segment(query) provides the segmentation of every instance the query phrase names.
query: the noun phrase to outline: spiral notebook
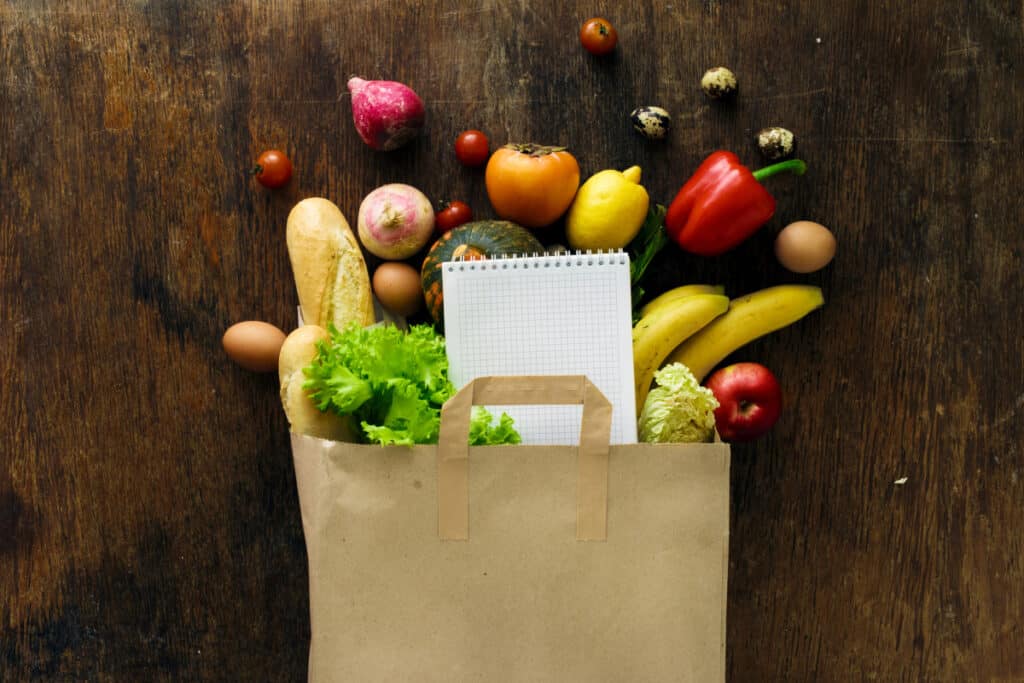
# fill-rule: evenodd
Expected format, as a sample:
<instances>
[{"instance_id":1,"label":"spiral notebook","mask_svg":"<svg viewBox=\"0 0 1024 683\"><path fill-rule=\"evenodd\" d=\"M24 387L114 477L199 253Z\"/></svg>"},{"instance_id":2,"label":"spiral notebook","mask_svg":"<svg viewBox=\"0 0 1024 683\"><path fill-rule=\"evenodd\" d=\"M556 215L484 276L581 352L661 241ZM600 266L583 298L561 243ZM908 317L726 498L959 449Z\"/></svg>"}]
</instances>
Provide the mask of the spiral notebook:
<instances>
[{"instance_id":1,"label":"spiral notebook","mask_svg":"<svg viewBox=\"0 0 1024 683\"><path fill-rule=\"evenodd\" d=\"M634 394L629 256L623 252L509 257L478 261L456 261L443 263L442 273L445 331L451 381L458 388L480 376L584 374L604 393L613 406L612 444L637 443L637 421ZM504 411L513 417L524 444L574 444L578 443L582 406L508 406L491 411L495 414Z\"/></svg>"}]
</instances>

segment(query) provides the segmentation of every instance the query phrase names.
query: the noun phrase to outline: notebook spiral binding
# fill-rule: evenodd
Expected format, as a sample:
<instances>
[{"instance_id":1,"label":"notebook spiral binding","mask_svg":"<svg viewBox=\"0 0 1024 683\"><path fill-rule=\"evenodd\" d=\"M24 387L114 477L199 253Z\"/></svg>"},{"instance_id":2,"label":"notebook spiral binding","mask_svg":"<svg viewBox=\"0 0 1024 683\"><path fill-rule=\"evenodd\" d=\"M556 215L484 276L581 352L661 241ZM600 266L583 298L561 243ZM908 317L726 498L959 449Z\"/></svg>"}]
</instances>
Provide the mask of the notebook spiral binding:
<instances>
[{"instance_id":1,"label":"notebook spiral binding","mask_svg":"<svg viewBox=\"0 0 1024 683\"><path fill-rule=\"evenodd\" d=\"M612 264L629 264L629 254L623 250L578 250L551 254L544 254L535 252L531 254L503 254L490 259L483 260L460 257L446 263L444 267L450 272L457 269L461 272L478 270L525 269L576 267Z\"/></svg>"}]
</instances>

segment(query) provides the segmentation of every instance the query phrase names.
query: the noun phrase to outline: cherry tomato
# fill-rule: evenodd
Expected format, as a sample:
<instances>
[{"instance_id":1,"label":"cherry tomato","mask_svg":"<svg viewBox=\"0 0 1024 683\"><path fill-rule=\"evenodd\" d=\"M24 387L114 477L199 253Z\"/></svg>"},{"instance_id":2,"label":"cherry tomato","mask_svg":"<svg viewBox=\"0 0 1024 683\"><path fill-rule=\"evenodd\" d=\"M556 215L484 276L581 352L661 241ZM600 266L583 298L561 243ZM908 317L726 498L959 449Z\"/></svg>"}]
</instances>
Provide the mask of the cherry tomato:
<instances>
[{"instance_id":1,"label":"cherry tomato","mask_svg":"<svg viewBox=\"0 0 1024 683\"><path fill-rule=\"evenodd\" d=\"M284 153L278 150L272 149L265 151L259 155L253 173L258 181L267 188L278 188L288 183L292 174L292 163Z\"/></svg>"},{"instance_id":2,"label":"cherry tomato","mask_svg":"<svg viewBox=\"0 0 1024 683\"><path fill-rule=\"evenodd\" d=\"M594 55L605 55L613 51L617 43L617 32L610 22L602 18L591 18L582 25L579 35L583 47Z\"/></svg>"},{"instance_id":3,"label":"cherry tomato","mask_svg":"<svg viewBox=\"0 0 1024 683\"><path fill-rule=\"evenodd\" d=\"M478 130L466 130L458 136L455 143L455 151L458 159L464 166L479 166L486 162L489 155L489 141L486 135Z\"/></svg>"},{"instance_id":4,"label":"cherry tomato","mask_svg":"<svg viewBox=\"0 0 1024 683\"><path fill-rule=\"evenodd\" d=\"M552 147L527 143L506 145L492 154L485 171L485 184L489 200L498 216L529 228L540 228L554 223L570 206L579 186L580 170L576 158L563 147Z\"/></svg>"},{"instance_id":5,"label":"cherry tomato","mask_svg":"<svg viewBox=\"0 0 1024 683\"><path fill-rule=\"evenodd\" d=\"M444 233L456 227L472 220L473 214L470 206L461 201L455 200L443 204L441 209L436 214L435 224L439 233Z\"/></svg>"}]
</instances>

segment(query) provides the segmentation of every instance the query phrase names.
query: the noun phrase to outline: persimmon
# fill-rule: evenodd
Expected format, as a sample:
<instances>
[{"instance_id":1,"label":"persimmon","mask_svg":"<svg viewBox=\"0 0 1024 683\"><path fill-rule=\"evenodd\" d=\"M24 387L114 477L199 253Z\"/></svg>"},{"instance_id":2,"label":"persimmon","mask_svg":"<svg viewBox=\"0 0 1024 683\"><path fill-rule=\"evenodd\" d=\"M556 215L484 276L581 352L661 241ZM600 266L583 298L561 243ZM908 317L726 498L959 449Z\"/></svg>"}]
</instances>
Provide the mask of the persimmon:
<instances>
[{"instance_id":1,"label":"persimmon","mask_svg":"<svg viewBox=\"0 0 1024 683\"><path fill-rule=\"evenodd\" d=\"M492 154L485 171L485 182L489 200L498 216L529 228L538 228L550 225L565 213L572 202L580 183L580 169L576 158L564 147L544 146L531 143L519 144L514 143L503 146Z\"/></svg>"}]
</instances>

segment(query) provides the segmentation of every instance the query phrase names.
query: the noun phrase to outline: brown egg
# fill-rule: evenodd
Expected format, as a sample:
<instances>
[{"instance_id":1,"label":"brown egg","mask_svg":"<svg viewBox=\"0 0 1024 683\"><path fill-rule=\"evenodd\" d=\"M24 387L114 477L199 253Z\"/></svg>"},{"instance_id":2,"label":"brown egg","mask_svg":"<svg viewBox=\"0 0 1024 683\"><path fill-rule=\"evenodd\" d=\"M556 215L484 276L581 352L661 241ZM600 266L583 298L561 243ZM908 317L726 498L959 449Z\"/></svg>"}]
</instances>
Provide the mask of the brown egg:
<instances>
[{"instance_id":1,"label":"brown egg","mask_svg":"<svg viewBox=\"0 0 1024 683\"><path fill-rule=\"evenodd\" d=\"M424 298L420 274L415 268L404 262L386 262L379 265L373 275L372 284L374 293L382 305L391 312L404 317L410 316L420 311L424 304Z\"/></svg>"},{"instance_id":2,"label":"brown egg","mask_svg":"<svg viewBox=\"0 0 1024 683\"><path fill-rule=\"evenodd\" d=\"M835 237L824 225L810 221L797 221L785 227L778 235L775 242L775 253L780 263L790 271L801 274L814 272L826 266L834 257L837 246Z\"/></svg>"},{"instance_id":3,"label":"brown egg","mask_svg":"<svg viewBox=\"0 0 1024 683\"><path fill-rule=\"evenodd\" d=\"M231 326L225 333L222 339L224 350L230 358L242 367L255 372L271 372L277 370L280 350L286 338L283 331L271 324L258 321L244 321Z\"/></svg>"}]
</instances>

